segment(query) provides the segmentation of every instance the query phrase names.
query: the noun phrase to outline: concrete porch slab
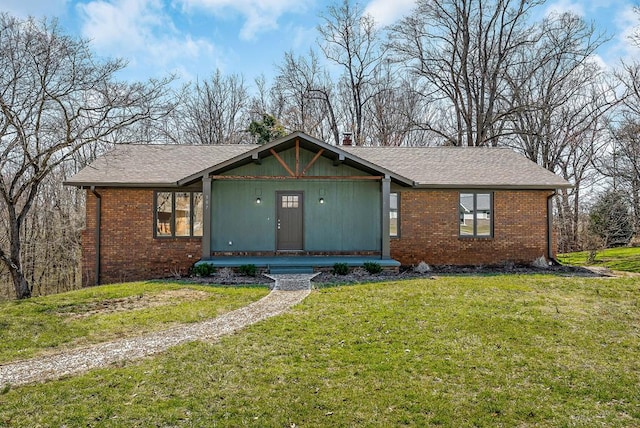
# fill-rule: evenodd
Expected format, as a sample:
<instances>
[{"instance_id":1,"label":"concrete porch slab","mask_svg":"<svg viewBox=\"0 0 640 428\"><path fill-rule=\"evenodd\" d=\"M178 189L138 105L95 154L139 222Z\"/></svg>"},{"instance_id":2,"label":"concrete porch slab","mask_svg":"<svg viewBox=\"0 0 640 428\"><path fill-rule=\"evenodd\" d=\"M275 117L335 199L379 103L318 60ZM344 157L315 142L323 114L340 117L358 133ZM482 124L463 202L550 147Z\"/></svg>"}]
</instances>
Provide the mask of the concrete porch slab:
<instances>
[{"instance_id":1,"label":"concrete porch slab","mask_svg":"<svg viewBox=\"0 0 640 428\"><path fill-rule=\"evenodd\" d=\"M195 264L210 264L217 268L221 268L225 267L236 268L240 266L252 264L261 269L275 270L289 268L294 269L311 268L314 270L318 270L322 268L331 268L337 263L345 263L350 267L359 267L368 262L377 263L383 268L400 268L400 262L392 259L382 259L378 257L354 256L268 256L264 257L250 256L219 256L200 260Z\"/></svg>"}]
</instances>

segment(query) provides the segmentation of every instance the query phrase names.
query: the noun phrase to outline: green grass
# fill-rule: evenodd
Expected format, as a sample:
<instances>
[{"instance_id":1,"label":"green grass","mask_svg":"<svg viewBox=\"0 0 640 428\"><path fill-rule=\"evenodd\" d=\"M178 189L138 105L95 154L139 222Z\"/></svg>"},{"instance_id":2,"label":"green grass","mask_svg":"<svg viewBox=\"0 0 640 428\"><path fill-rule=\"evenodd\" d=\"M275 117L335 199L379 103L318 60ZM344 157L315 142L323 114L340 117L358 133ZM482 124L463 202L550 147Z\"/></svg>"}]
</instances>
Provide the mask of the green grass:
<instances>
[{"instance_id":1,"label":"green grass","mask_svg":"<svg viewBox=\"0 0 640 428\"><path fill-rule=\"evenodd\" d=\"M287 314L263 321L216 343L194 343L177 347L160 356L47 383L11 389L0 396L0 426L90 426L121 427L144 426L244 426L267 427L384 426L581 426L640 426L640 288L634 279L565 278L540 276L450 277L318 289Z\"/></svg>"},{"instance_id":2,"label":"green grass","mask_svg":"<svg viewBox=\"0 0 640 428\"><path fill-rule=\"evenodd\" d=\"M19 301L1 302L0 308L0 363L31 357L49 351L57 351L63 348L74 347L163 329L177 323L189 323L211 318L245 305L260 298L268 293L267 288L240 288L199 286L174 283L150 282L139 282L88 288L77 291ZM116 302L131 306L144 299L154 299L158 305L120 312L102 312L94 310ZM185 290L194 292L198 298L192 299L166 294L185 292Z\"/></svg>"},{"instance_id":3,"label":"green grass","mask_svg":"<svg viewBox=\"0 0 640 428\"><path fill-rule=\"evenodd\" d=\"M612 270L632 272L640 273L640 247L620 247L602 250L597 252L593 266L599 266L606 267ZM558 255L558 259L561 263L578 266L586 266L589 253L587 250L582 252L578 252Z\"/></svg>"}]
</instances>

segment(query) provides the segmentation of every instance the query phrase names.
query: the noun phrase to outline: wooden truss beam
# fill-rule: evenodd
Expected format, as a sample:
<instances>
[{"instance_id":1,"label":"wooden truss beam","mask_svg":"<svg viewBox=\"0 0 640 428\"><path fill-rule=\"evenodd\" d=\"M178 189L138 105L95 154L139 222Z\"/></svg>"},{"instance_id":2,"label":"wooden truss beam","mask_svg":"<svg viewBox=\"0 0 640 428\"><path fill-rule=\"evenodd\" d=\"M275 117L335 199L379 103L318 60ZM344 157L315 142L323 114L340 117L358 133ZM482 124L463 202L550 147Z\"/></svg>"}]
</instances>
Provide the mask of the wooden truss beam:
<instances>
[{"instance_id":1,"label":"wooden truss beam","mask_svg":"<svg viewBox=\"0 0 640 428\"><path fill-rule=\"evenodd\" d=\"M210 177L215 180L289 180L293 179L316 180L346 180L344 181L353 180L381 180L384 176L301 176L267 176L223 175L214 175Z\"/></svg>"},{"instance_id":2,"label":"wooden truss beam","mask_svg":"<svg viewBox=\"0 0 640 428\"><path fill-rule=\"evenodd\" d=\"M318 180L341 180L345 181L352 180L380 180L384 178L383 176L371 176L367 175L359 176L307 176L306 174L323 154L325 149L321 148L301 171L300 168L300 148L299 139L295 140L295 167L291 168L273 148L269 149L270 152L288 174L288 176L283 175L279 176L249 175L212 175L211 178L215 180L286 180L295 179ZM344 159L344 155L341 154L338 159L334 161L334 165L339 165ZM251 157L254 162L259 164L261 160L256 153Z\"/></svg>"},{"instance_id":3,"label":"wooden truss beam","mask_svg":"<svg viewBox=\"0 0 640 428\"><path fill-rule=\"evenodd\" d=\"M270 152L285 169L289 174L290 176L295 178L296 176L283 159L282 159L271 147Z\"/></svg>"},{"instance_id":4,"label":"wooden truss beam","mask_svg":"<svg viewBox=\"0 0 640 428\"><path fill-rule=\"evenodd\" d=\"M323 153L324 151L324 149L320 149L320 150L305 167L302 172L301 174L303 177L306 173L311 167L319 158Z\"/></svg>"}]
</instances>

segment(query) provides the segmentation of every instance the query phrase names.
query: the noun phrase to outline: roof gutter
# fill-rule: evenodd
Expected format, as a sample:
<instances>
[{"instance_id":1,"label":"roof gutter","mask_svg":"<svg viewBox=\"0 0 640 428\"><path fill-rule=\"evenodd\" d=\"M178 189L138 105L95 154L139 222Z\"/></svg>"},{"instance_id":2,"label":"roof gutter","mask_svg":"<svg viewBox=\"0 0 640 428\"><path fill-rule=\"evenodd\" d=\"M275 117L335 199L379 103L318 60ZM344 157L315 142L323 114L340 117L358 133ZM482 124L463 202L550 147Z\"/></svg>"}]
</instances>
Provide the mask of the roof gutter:
<instances>
[{"instance_id":1,"label":"roof gutter","mask_svg":"<svg viewBox=\"0 0 640 428\"><path fill-rule=\"evenodd\" d=\"M95 186L91 186L90 190L93 195L97 198L96 207L96 217L95 221L96 225L95 230L95 276L94 280L96 285L100 285L100 280L101 268L100 264L101 254L101 247L100 242L101 236L100 232L101 228L101 195L95 190Z\"/></svg>"},{"instance_id":2,"label":"roof gutter","mask_svg":"<svg viewBox=\"0 0 640 428\"><path fill-rule=\"evenodd\" d=\"M172 188L180 187L177 182L110 182L106 181L102 182L97 181L89 182L73 182L67 181L62 184L68 186L74 186L83 189L90 189L98 186L102 187L125 188L142 188L147 189Z\"/></svg>"},{"instance_id":3,"label":"roof gutter","mask_svg":"<svg viewBox=\"0 0 640 428\"><path fill-rule=\"evenodd\" d=\"M553 248L553 199L557 194L557 190L554 189L553 193L547 197L547 252L549 261L554 265L559 265L559 263L553 256L554 253Z\"/></svg>"},{"instance_id":4,"label":"roof gutter","mask_svg":"<svg viewBox=\"0 0 640 428\"><path fill-rule=\"evenodd\" d=\"M564 186L560 186L556 184L551 185L529 184L479 184L475 183L471 184L430 184L418 182L415 182L413 187L421 189L440 189L471 190L476 189L499 190L555 190L560 187L567 188L571 187L570 185Z\"/></svg>"}]
</instances>

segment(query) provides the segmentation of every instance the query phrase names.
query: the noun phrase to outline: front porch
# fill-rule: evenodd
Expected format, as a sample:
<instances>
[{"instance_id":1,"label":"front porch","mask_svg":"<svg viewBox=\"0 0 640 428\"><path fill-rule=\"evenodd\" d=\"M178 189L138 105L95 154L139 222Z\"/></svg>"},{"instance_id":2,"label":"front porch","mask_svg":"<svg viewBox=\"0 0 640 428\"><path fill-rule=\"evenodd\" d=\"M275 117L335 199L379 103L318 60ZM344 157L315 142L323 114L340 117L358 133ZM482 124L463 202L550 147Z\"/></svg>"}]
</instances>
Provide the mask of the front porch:
<instances>
[{"instance_id":1,"label":"front porch","mask_svg":"<svg viewBox=\"0 0 640 428\"><path fill-rule=\"evenodd\" d=\"M376 263L386 270L397 270L400 266L400 262L392 259L384 259L374 256L218 256L200 260L195 264L209 264L217 268L237 268L243 265L254 265L259 269L271 274L294 273L310 273L333 268L334 264L339 263L346 263L350 268L361 267L366 263Z\"/></svg>"}]
</instances>

